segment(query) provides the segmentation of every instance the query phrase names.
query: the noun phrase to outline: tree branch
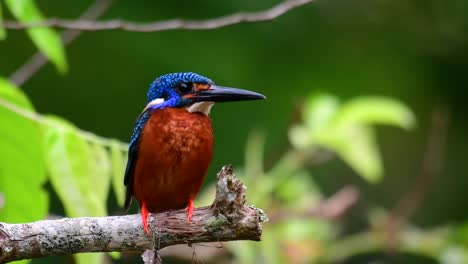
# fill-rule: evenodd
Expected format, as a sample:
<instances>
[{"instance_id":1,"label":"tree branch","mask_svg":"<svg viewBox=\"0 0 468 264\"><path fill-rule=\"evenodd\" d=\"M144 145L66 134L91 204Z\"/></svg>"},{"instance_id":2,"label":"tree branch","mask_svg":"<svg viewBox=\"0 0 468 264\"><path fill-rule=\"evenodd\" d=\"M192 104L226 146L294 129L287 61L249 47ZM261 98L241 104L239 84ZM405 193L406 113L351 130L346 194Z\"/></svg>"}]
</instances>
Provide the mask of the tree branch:
<instances>
[{"instance_id":1,"label":"tree branch","mask_svg":"<svg viewBox=\"0 0 468 264\"><path fill-rule=\"evenodd\" d=\"M444 153L450 121L450 114L447 109L439 107L433 110L424 154L422 160L421 168L419 173L412 184L389 214L387 222L387 249L391 251L396 249L399 243L399 233L404 225L419 208L423 203L435 180L441 173L443 163Z\"/></svg>"},{"instance_id":2,"label":"tree branch","mask_svg":"<svg viewBox=\"0 0 468 264\"><path fill-rule=\"evenodd\" d=\"M349 185L351 186L345 186L330 197L322 201L317 205L305 211L280 210L272 213L269 218L271 223L275 223L293 218L318 218L330 220L335 220L342 216L346 213L355 205L359 198L359 193L356 187Z\"/></svg>"},{"instance_id":3,"label":"tree branch","mask_svg":"<svg viewBox=\"0 0 468 264\"><path fill-rule=\"evenodd\" d=\"M83 20L71 20L56 18L52 18L47 20L24 24L16 21L7 21L3 22L3 27L9 29L24 29L34 27L52 27L66 29L71 29L85 31L114 30L120 30L138 32L154 32L178 29L199 30L205 30L218 28L240 23L245 22L253 22L270 21L284 14L293 9L315 1L317 0L287 0L265 10L256 12L236 13L212 19L202 20L200 21L176 19L158 22L142 23L119 20L104 21L100 22Z\"/></svg>"},{"instance_id":4,"label":"tree branch","mask_svg":"<svg viewBox=\"0 0 468 264\"><path fill-rule=\"evenodd\" d=\"M41 69L48 61L48 60L41 52L37 52L10 76L10 81L14 83L18 86L22 85ZM96 2L83 12L79 19L86 19L91 22L91 21L96 19L103 14L110 8L113 3L113 0L96 0ZM81 35L81 31L69 29L61 33L61 38L65 46L71 43L75 40Z\"/></svg>"},{"instance_id":5,"label":"tree branch","mask_svg":"<svg viewBox=\"0 0 468 264\"><path fill-rule=\"evenodd\" d=\"M152 214L150 224L154 237L149 237L143 233L140 215L133 215L102 217L65 218L58 220L47 220L24 224L14 224L0 223L0 263L16 260L88 252L135 251L142 251L146 249L158 249L177 244L190 244L204 242L243 240L249 240L260 241L262 228L260 223L266 221L267 217L262 210L245 204L245 186L234 176L231 166L224 166L218 175L216 197L212 206L197 208L194 212L191 224L186 222L186 212L181 210Z\"/></svg>"}]
</instances>

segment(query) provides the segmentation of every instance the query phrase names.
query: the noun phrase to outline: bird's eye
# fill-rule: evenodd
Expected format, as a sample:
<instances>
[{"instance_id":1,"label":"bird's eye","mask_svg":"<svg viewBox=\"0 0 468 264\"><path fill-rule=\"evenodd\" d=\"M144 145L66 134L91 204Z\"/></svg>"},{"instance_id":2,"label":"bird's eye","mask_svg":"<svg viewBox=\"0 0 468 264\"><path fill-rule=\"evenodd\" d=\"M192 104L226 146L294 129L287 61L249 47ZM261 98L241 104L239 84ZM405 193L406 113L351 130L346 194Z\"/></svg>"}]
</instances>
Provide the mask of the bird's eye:
<instances>
[{"instance_id":1,"label":"bird's eye","mask_svg":"<svg viewBox=\"0 0 468 264\"><path fill-rule=\"evenodd\" d=\"M178 90L181 94L185 94L190 93L193 89L193 83L189 82L181 82L178 86L177 88Z\"/></svg>"}]
</instances>

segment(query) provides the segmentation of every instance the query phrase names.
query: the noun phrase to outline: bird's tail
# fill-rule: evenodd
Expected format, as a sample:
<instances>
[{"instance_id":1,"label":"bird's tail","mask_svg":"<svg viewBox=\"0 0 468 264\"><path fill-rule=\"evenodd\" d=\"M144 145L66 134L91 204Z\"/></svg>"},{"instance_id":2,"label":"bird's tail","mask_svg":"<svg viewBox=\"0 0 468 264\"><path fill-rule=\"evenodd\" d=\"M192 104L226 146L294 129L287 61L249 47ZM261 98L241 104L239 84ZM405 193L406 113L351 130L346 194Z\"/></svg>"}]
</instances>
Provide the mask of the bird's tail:
<instances>
[{"instance_id":1,"label":"bird's tail","mask_svg":"<svg viewBox=\"0 0 468 264\"><path fill-rule=\"evenodd\" d=\"M124 208L125 212L127 212L131 204L132 200L132 186L127 186L126 191L126 195L125 199Z\"/></svg>"}]
</instances>

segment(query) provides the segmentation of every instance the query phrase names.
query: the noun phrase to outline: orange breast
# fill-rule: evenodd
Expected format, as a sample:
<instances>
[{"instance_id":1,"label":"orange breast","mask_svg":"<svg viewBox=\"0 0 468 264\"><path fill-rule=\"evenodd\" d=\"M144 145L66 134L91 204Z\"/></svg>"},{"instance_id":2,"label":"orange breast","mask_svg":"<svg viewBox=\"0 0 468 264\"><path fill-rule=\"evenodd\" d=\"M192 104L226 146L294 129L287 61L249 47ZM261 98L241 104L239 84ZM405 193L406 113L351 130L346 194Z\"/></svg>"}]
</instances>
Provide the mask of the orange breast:
<instances>
[{"instance_id":1,"label":"orange breast","mask_svg":"<svg viewBox=\"0 0 468 264\"><path fill-rule=\"evenodd\" d=\"M140 203L145 202L149 211L154 212L184 208L189 200L195 198L200 189L212 157L213 145L213 136L210 118L201 113L191 113L183 109L166 108L154 111L151 116L142 133L138 153L138 159L136 165L134 177L133 194Z\"/></svg>"}]
</instances>

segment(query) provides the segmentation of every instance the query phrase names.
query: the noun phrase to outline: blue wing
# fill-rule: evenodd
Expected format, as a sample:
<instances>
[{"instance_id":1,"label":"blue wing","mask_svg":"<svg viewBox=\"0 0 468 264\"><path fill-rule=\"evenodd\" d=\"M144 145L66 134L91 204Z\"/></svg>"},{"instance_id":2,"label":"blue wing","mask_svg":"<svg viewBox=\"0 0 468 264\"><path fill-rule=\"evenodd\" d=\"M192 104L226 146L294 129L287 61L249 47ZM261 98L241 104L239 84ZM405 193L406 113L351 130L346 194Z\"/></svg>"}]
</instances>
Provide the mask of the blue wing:
<instances>
[{"instance_id":1,"label":"blue wing","mask_svg":"<svg viewBox=\"0 0 468 264\"><path fill-rule=\"evenodd\" d=\"M124 184L126 187L125 210L128 210L129 206L130 206L133 193L133 181L134 173L138 156L138 149L140 140L140 136L143 130L143 129L150 117L151 109L146 109L139 117L136 122L130 142L128 154L128 159L124 179Z\"/></svg>"}]
</instances>

